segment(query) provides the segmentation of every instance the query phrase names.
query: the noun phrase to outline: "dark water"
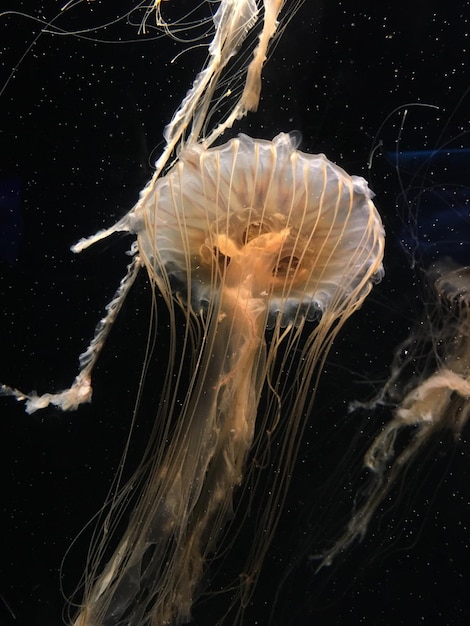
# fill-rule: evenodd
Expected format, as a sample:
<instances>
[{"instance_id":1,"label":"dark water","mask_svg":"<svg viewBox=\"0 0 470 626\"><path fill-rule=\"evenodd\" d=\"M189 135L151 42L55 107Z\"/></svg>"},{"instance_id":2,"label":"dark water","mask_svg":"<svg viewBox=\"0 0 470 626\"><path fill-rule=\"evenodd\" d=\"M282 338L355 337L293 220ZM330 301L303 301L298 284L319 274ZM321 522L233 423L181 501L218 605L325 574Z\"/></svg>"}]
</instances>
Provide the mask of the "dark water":
<instances>
[{"instance_id":1,"label":"dark water","mask_svg":"<svg viewBox=\"0 0 470 626\"><path fill-rule=\"evenodd\" d=\"M305 151L322 152L350 172L368 178L387 231L386 277L344 329L326 364L314 415L310 417L283 518L246 620L246 624L302 625L319 624L469 624L468 588L470 571L470 470L468 428L457 443L445 432L406 473L378 513L367 538L330 569L316 575L314 555L337 537L347 521L355 493L361 488L361 457L389 413L349 415L348 402L372 396L386 378L395 347L404 339L430 297L421 269L444 254L470 263L468 76L466 68L469 3L428 2L305 3L292 20L266 66L261 108L234 129L268 139L281 131L300 130ZM169 62L184 46L175 42L100 43L84 37L43 36L33 45L0 98L0 366L0 381L41 392L67 387L75 376L77 360L125 270L129 241L118 236L75 258L68 247L80 238L112 223L132 206L151 173L151 165L160 152L162 131L205 57L200 48ZM68 553L60 578L61 561L74 538L103 502L121 453L136 392L145 347L150 301L144 276L129 297L94 376L94 403L64 416L51 409L28 417L12 399L1 400L1 485L0 626L59 626L64 602L60 591L70 595L82 572L87 535ZM23 17L1 16L0 40L5 51L0 82L5 80L39 30L38 24ZM69 31L102 22L110 15L102 3L91 3L63 23ZM195 624L213 625L218 604L201 602L195 613ZM98 33L102 39L134 38L137 29L127 25ZM59 4L46 1L35 16L51 20ZM159 363L157 350L155 386L165 363ZM29 3L17 2L15 8L30 12Z\"/></svg>"}]
</instances>

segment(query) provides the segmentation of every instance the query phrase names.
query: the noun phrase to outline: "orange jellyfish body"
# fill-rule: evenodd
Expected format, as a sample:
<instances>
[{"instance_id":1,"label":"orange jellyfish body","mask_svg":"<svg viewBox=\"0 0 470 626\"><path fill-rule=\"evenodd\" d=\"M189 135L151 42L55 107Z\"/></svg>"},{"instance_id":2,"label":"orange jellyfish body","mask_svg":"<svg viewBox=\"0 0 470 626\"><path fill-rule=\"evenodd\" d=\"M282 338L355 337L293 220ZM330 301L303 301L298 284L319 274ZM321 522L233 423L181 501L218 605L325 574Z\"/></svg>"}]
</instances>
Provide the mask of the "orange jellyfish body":
<instances>
[{"instance_id":1,"label":"orange jellyfish body","mask_svg":"<svg viewBox=\"0 0 470 626\"><path fill-rule=\"evenodd\" d=\"M164 131L165 143L151 179L134 208L114 225L78 242L72 249L78 252L120 230L135 235L130 266L85 352L80 357L80 369L70 389L39 395L0 385L0 393L25 402L28 413L53 405L68 411L92 399L92 372L117 315L141 267L146 268L153 290L155 308L161 294L169 311L169 342L165 375L149 441L140 464L125 485L119 472L108 500L98 517L83 582L83 592L78 613L69 621L76 626L154 626L188 623L194 603L210 583L211 573L234 544L237 527L249 513L235 511L234 492L246 488L255 500L257 513L253 539L232 584L224 586L228 604L221 621L240 624L279 518L303 428L312 408L316 383L332 342L346 320L359 308L383 272L384 231L365 179L349 175L322 155L308 155L297 150L298 136L281 133L270 142L242 135L220 146L213 147L226 130L259 104L262 69L279 26L284 0L221 0L216 11L210 3L212 34L207 59ZM151 331L134 417L135 421L154 341L158 352L159 326ZM172 33L160 14L160 2L152 3L159 29ZM264 488L256 490L262 471ZM291 14L298 4L290 3Z\"/></svg>"},{"instance_id":2,"label":"orange jellyfish body","mask_svg":"<svg viewBox=\"0 0 470 626\"><path fill-rule=\"evenodd\" d=\"M296 136L282 133L271 142L243 136L210 150L198 145L187 148L169 173L144 190L140 201L127 217L127 229L137 234L139 254L151 280L165 298L173 318L175 302L183 308L189 340L183 349L193 353L189 387L183 407L158 410L155 445L143 462L151 465L142 494L128 527L111 560L88 591L75 625L184 623L190 620L191 606L200 592L203 573L232 514L234 488L243 481L248 452L264 444L254 440L256 420L260 436L281 426L285 432L280 454L281 477L273 479L273 497L267 502L245 568L244 580L255 580L274 528L293 459L293 450L304 412L312 406L311 380L342 323L360 306L373 285L382 276L383 228L365 180L348 175L321 155L309 155L296 151ZM301 350L294 398L282 370L276 364L276 353L283 342L283 364L294 350ZM270 397L265 412L257 413L263 387ZM180 366L172 359L168 369L180 380ZM299 342L306 321L313 321L308 336ZM239 595L245 601L251 590L239 583ZM264 335L268 325L274 335L267 345ZM179 383L169 377L166 383L177 392ZM174 344L180 331L173 325Z\"/></svg>"}]
</instances>

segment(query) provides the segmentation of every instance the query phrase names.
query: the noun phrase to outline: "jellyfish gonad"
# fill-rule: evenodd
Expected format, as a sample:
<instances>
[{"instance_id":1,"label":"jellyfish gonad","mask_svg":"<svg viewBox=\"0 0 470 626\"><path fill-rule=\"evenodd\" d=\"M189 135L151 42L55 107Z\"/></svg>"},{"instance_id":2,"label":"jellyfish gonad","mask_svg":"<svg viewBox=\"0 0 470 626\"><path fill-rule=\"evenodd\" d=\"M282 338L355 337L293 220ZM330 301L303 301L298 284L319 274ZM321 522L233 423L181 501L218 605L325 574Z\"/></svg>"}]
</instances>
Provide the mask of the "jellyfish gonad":
<instances>
[{"instance_id":1,"label":"jellyfish gonad","mask_svg":"<svg viewBox=\"0 0 470 626\"><path fill-rule=\"evenodd\" d=\"M249 479L256 485L256 463L247 463L248 456L261 458L272 437L278 437L277 468L263 497L252 544L229 604L241 619L278 519L305 416L311 412L316 382L333 339L349 316L360 307L375 282L381 279L384 242L383 227L365 179L349 175L322 155L300 153L296 134L280 133L271 142L242 135L222 145L209 147L239 115L255 107L259 92L256 86L281 3L265 2L264 26L246 74L246 90L233 110L237 112L202 139L201 134L222 63L238 51L244 34L254 17L250 2L222 3L215 19L216 29L210 61L202 71L166 131L167 147L135 207L113 227L77 244L76 251L115 232L124 231L137 236L130 268L87 350L80 358L81 369L71 388L55 394L31 395L3 385L2 393L25 401L29 413L52 403L67 411L91 399L91 373L112 323L141 266L145 268L155 293L161 293L170 314L170 351L162 398L157 408L153 433L139 468L111 504L102 529L91 551L83 598L73 626L182 624L191 620L191 608L205 586L207 570L229 544L235 491ZM121 538L112 536L126 508L126 496L138 490L139 494ZM177 145L179 154L165 175L161 173ZM111 540L115 543L110 557L103 557ZM236 5L235 27L227 17ZM181 404L174 400L185 392Z\"/></svg>"}]
</instances>

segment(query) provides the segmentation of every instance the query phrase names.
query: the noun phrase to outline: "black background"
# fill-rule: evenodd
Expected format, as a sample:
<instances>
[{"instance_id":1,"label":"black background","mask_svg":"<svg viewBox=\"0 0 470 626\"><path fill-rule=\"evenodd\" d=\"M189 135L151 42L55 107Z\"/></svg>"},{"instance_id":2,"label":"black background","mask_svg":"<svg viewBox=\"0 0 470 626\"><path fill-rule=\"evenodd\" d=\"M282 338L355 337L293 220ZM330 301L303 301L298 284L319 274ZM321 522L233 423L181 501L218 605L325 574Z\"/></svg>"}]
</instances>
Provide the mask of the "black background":
<instances>
[{"instance_id":1,"label":"black background","mask_svg":"<svg viewBox=\"0 0 470 626\"><path fill-rule=\"evenodd\" d=\"M345 525L360 478L361 457L388 414L349 415L348 401L370 397L386 379L394 348L405 338L432 296L423 283L421 265L442 253L454 252L460 262L469 263L468 156L468 2L420 2L305 2L294 16L266 65L260 109L232 130L270 139L280 131L301 130L305 151L322 152L350 172L368 178L387 231L386 277L342 332L325 366L315 410L309 421L284 516L246 619L247 624L469 624L468 588L470 568L470 482L468 429L457 442L445 431L406 472L377 515L364 542L344 556L333 568L316 574L314 555L331 542ZM1 274L0 381L26 390L51 391L67 387L75 376L78 354L83 350L125 270L129 240L119 236L75 257L68 249L78 239L112 223L129 210L150 175L161 146L162 131L205 58L205 48L193 48L169 63L187 44L138 36L136 26L124 23L82 36L43 35L28 49L42 26L28 17L0 14L1 82L5 86L0 98L0 268ZM83 570L87 542L79 540L60 566L72 541L103 502L121 454L141 370L150 313L149 289L143 275L129 296L95 373L93 404L67 415L51 409L29 416L12 399L1 399L1 485L0 626L57 626L62 624L63 594L71 594ZM65 15L57 24L69 32L98 24L115 17L126 3L90 2ZM423 151L450 147L457 150L457 162L448 169L431 161L424 178L393 161L395 150ZM61 3L41 3L15 2L10 5L46 22L56 15ZM213 624L212 604L201 602L195 613L195 624ZM452 202L446 190L450 185L460 190ZM376 145L371 169L366 166Z\"/></svg>"}]
</instances>

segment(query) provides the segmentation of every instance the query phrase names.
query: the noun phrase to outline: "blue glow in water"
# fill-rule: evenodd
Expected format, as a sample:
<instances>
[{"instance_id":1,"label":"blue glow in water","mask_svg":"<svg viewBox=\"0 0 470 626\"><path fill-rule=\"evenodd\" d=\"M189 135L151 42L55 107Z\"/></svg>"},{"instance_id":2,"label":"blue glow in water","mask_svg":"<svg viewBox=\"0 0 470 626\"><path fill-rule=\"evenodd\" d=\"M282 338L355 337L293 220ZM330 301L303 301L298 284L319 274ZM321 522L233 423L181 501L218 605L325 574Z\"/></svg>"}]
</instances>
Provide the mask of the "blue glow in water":
<instances>
[{"instance_id":1,"label":"blue glow in water","mask_svg":"<svg viewBox=\"0 0 470 626\"><path fill-rule=\"evenodd\" d=\"M457 263L468 264L470 244L470 148L445 149L434 150L386 151L385 156L387 161L395 166L400 174L406 199L412 218L403 228L399 236L404 246L418 253L426 265L446 256L452 257Z\"/></svg>"}]
</instances>

